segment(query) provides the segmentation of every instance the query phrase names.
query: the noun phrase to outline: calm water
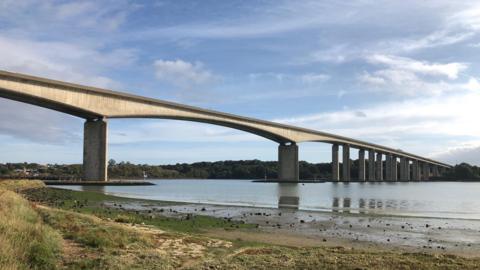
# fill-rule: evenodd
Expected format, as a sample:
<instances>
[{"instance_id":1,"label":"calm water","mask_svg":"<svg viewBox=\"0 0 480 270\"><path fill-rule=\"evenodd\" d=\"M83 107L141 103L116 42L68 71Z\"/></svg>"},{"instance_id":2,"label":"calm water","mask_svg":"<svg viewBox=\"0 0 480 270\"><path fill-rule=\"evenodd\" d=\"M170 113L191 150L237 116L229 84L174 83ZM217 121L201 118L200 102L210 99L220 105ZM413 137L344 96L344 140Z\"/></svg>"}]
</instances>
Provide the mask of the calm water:
<instances>
[{"instance_id":1,"label":"calm water","mask_svg":"<svg viewBox=\"0 0 480 270\"><path fill-rule=\"evenodd\" d=\"M148 180L155 183L155 186L109 186L105 187L93 186L56 186L63 188L78 190L88 190L134 198L149 199L168 201L230 205L278 208L280 202L287 202L296 208L304 210L397 215L438 217L476 219L480 219L480 183L456 182L417 182L395 183L312 183L298 184L256 183L244 180Z\"/></svg>"}]
</instances>

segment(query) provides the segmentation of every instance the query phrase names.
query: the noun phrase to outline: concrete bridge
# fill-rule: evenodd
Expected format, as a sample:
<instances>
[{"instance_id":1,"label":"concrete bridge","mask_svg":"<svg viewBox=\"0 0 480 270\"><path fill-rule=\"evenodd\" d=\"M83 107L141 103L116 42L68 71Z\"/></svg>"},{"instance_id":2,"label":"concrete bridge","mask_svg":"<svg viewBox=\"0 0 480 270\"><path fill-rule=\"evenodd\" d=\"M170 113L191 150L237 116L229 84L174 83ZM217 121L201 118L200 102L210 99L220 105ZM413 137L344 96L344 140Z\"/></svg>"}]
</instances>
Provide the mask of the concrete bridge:
<instances>
[{"instance_id":1,"label":"concrete bridge","mask_svg":"<svg viewBox=\"0 0 480 270\"><path fill-rule=\"evenodd\" d=\"M351 168L350 149L354 148L359 150L358 181L367 181L427 180L432 176L438 176L451 166L447 164L396 149L328 133L273 122L239 116L180 104L97 88L4 71L0 71L0 97L40 106L86 119L84 130L84 154L83 158L84 180L93 181L107 181L107 152L107 119L112 118L153 118L182 120L206 123L233 128L258 135L278 143L279 180L299 181L298 142L320 142L332 144L332 179L338 181L351 181ZM339 154L340 145L342 149L343 163L340 171ZM368 159L368 168L365 166Z\"/></svg>"}]
</instances>

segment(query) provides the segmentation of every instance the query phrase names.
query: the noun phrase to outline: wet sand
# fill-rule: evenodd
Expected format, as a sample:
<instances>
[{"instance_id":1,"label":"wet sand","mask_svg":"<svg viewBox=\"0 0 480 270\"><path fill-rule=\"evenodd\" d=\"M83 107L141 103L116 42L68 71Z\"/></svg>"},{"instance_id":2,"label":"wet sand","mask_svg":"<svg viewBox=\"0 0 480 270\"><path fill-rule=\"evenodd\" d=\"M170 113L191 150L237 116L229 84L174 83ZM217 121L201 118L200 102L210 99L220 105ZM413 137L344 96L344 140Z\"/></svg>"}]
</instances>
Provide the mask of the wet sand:
<instances>
[{"instance_id":1,"label":"wet sand","mask_svg":"<svg viewBox=\"0 0 480 270\"><path fill-rule=\"evenodd\" d=\"M254 241L291 246L344 246L353 248L374 249L397 249L409 252L426 252L454 254L471 257L480 255L480 220L453 219L441 218L388 216L371 214L358 214L309 211L284 208L278 209L179 203L165 206L165 202L160 203L142 201L118 204L113 202L107 202L104 206L144 212L153 215L160 215L178 218L184 218L188 215L203 215L243 222L256 225L256 229L228 230L213 230L205 233L212 236L230 239L241 239L247 241Z\"/></svg>"}]
</instances>

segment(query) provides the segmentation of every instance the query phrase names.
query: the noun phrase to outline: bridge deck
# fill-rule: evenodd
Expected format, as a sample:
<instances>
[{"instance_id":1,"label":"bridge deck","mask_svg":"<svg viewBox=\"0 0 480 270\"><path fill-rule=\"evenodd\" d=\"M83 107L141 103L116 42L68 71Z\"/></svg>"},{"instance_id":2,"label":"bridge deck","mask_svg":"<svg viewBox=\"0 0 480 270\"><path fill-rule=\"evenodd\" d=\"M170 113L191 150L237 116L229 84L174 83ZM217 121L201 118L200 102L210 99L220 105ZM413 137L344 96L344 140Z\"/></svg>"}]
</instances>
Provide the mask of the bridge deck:
<instances>
[{"instance_id":1,"label":"bridge deck","mask_svg":"<svg viewBox=\"0 0 480 270\"><path fill-rule=\"evenodd\" d=\"M208 123L234 128L255 134L280 143L321 142L336 144L347 144L351 147L360 149L373 150L380 153L394 155L398 157L404 157L444 167L452 167L447 164L400 150L351 138L305 128L252 118L235 115L176 103L87 86L4 71L0 71L0 97L11 99L55 110L83 118L88 119L103 118L154 118L183 120Z\"/></svg>"}]
</instances>

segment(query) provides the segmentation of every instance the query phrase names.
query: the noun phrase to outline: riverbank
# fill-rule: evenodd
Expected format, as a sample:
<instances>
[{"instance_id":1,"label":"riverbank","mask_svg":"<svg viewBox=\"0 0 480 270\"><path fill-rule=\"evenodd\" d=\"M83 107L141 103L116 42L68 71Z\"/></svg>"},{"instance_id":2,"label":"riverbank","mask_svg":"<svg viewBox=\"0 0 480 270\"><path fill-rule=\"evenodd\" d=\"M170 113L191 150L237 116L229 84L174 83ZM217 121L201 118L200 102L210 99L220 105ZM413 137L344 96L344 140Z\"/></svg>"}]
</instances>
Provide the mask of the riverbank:
<instances>
[{"instance_id":1,"label":"riverbank","mask_svg":"<svg viewBox=\"0 0 480 270\"><path fill-rule=\"evenodd\" d=\"M469 251L479 242L474 239L474 245L466 246L463 252L459 249L454 252L448 248L444 249L430 248L426 250L416 250L412 247L371 241L363 239L349 241L342 232L353 233L347 229L363 226L355 225L350 219L354 216L344 215L335 219L297 215L293 209L279 212L245 208L188 204L131 199L90 192L81 192L48 188L41 183L29 181L25 182L0 182L3 199L5 191L17 197L40 217L39 224L59 236L52 238L59 248L51 250L56 267L64 269L220 269L370 269L476 269L480 263L480 258L475 258ZM374 231L397 234L402 225L393 222L387 226L383 217L362 224ZM0 261L0 269L22 269L22 267L8 267L8 262ZM316 235L308 232L321 231L322 226L329 236ZM6 206L2 201L1 208L5 211L14 211L11 205ZM425 229L428 235L446 228L434 230L430 227ZM419 228L423 220L416 224L411 223L412 227ZM0 248L1 258L6 250Z\"/></svg>"},{"instance_id":2,"label":"riverbank","mask_svg":"<svg viewBox=\"0 0 480 270\"><path fill-rule=\"evenodd\" d=\"M46 185L61 185L66 186L64 185L77 186L148 186L155 185L152 183L147 181L139 180L121 180L99 181L81 181L59 180L42 180L45 184Z\"/></svg>"}]
</instances>

